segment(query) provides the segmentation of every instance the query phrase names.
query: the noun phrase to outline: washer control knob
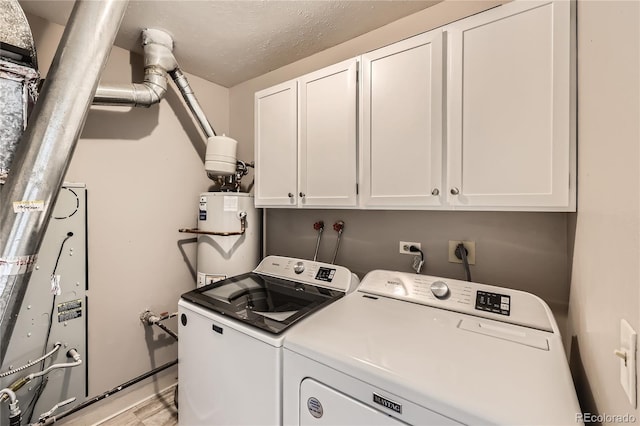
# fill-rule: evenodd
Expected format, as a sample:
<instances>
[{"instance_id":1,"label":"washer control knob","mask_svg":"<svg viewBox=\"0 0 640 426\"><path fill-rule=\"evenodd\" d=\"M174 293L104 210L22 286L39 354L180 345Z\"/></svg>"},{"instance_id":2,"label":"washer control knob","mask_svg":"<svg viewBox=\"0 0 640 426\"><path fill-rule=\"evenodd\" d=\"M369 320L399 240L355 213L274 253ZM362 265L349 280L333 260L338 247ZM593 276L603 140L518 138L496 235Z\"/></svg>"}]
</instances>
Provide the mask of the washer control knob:
<instances>
[{"instance_id":1,"label":"washer control knob","mask_svg":"<svg viewBox=\"0 0 640 426\"><path fill-rule=\"evenodd\" d=\"M294 266L294 271L296 274L300 274L304 271L305 267L303 262L297 262Z\"/></svg>"},{"instance_id":2,"label":"washer control knob","mask_svg":"<svg viewBox=\"0 0 640 426\"><path fill-rule=\"evenodd\" d=\"M445 282L441 281L436 281L432 283L430 287L431 291L435 297L439 299L443 299L447 297L450 293L448 285Z\"/></svg>"}]
</instances>

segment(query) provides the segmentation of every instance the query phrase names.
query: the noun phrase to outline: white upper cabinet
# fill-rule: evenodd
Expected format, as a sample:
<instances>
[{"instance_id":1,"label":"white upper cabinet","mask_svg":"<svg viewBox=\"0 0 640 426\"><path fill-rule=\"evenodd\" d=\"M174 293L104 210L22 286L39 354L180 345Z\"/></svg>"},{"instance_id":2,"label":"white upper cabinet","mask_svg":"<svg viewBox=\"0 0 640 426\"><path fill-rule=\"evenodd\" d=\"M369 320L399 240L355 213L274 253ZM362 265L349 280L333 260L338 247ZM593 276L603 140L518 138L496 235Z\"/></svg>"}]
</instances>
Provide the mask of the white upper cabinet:
<instances>
[{"instance_id":1,"label":"white upper cabinet","mask_svg":"<svg viewBox=\"0 0 640 426\"><path fill-rule=\"evenodd\" d=\"M295 207L297 202L297 83L295 80L255 93L255 205L259 207L273 206L282 207Z\"/></svg>"},{"instance_id":2,"label":"white upper cabinet","mask_svg":"<svg viewBox=\"0 0 640 426\"><path fill-rule=\"evenodd\" d=\"M567 1L516 1L459 21L446 27L448 47L447 106L447 202L455 208L489 210L575 210L575 101L573 60L571 2Z\"/></svg>"},{"instance_id":3,"label":"white upper cabinet","mask_svg":"<svg viewBox=\"0 0 640 426\"><path fill-rule=\"evenodd\" d=\"M346 207L355 207L357 202L357 137L356 133L357 117L357 61L352 59L304 76L298 79L299 94L298 113L299 126L298 177L298 188L299 204L303 207L329 207L333 206Z\"/></svg>"},{"instance_id":4,"label":"white upper cabinet","mask_svg":"<svg viewBox=\"0 0 640 426\"><path fill-rule=\"evenodd\" d=\"M267 207L543 211L576 211L576 128L575 29L574 2L565 0L517 0L376 50L351 59L255 94L256 158L256 206Z\"/></svg>"},{"instance_id":5,"label":"white upper cabinet","mask_svg":"<svg viewBox=\"0 0 640 426\"><path fill-rule=\"evenodd\" d=\"M357 199L357 62L354 58L259 92L255 96L255 131L256 173L255 203L257 207L356 207Z\"/></svg>"},{"instance_id":6,"label":"white upper cabinet","mask_svg":"<svg viewBox=\"0 0 640 426\"><path fill-rule=\"evenodd\" d=\"M442 155L443 54L442 31L437 30L423 34L366 54L362 55L362 87L360 129L361 141L360 163L361 171L361 206L365 208L416 208L441 205Z\"/></svg>"}]
</instances>

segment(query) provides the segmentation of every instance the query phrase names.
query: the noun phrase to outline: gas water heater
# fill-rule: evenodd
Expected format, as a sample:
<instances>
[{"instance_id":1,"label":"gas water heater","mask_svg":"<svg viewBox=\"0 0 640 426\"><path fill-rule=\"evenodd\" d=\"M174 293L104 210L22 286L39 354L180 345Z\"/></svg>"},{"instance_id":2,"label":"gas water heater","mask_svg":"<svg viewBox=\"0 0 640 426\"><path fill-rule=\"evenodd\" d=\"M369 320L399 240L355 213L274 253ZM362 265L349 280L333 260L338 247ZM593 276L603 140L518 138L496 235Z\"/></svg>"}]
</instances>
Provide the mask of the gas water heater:
<instances>
[{"instance_id":1,"label":"gas water heater","mask_svg":"<svg viewBox=\"0 0 640 426\"><path fill-rule=\"evenodd\" d=\"M197 257L197 286L199 287L227 277L241 274L252 271L258 264L260 260L261 218L260 209L254 208L254 196L248 193L236 192L208 192L200 194L198 218Z\"/></svg>"},{"instance_id":2,"label":"gas water heater","mask_svg":"<svg viewBox=\"0 0 640 426\"><path fill-rule=\"evenodd\" d=\"M252 271L260 262L261 227L262 223L261 210L255 208L253 195L241 191L241 180L255 164L236 160L237 141L226 136L213 136L208 139L205 161L205 171L210 178L219 184L220 191L201 193L199 199L197 229L179 229L180 232L197 234L197 288L231 276L238 275Z\"/></svg>"}]
</instances>

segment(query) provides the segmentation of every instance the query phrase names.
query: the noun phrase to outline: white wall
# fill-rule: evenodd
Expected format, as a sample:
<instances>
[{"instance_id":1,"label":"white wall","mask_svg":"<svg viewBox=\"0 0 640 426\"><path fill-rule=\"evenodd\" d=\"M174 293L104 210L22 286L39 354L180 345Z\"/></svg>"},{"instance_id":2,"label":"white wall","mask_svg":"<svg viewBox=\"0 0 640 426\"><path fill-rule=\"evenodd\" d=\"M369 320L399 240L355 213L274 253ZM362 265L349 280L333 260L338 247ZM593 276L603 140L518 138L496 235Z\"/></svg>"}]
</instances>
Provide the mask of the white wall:
<instances>
[{"instance_id":1,"label":"white wall","mask_svg":"<svg viewBox=\"0 0 640 426\"><path fill-rule=\"evenodd\" d=\"M625 318L636 330L640 331L640 173L640 1L597 1L579 0L578 5L578 211L576 221L569 319L574 340L571 354L573 371L578 383L584 410L612 415L631 413L640 421L640 411L629 404L619 383L619 360L612 352L619 347L620 319Z\"/></svg>"},{"instance_id":2,"label":"white wall","mask_svg":"<svg viewBox=\"0 0 640 426\"><path fill-rule=\"evenodd\" d=\"M210 186L203 169L204 141L174 85L170 84L166 99L158 105L146 109L92 107L66 177L67 181L86 183L88 194L88 268L89 272L88 329L88 371L90 396L96 395L177 357L177 345L171 337L157 328L144 327L139 320L139 314L148 307L158 313L176 311L180 294L195 287L192 268L195 263L195 241L190 235L177 233L180 227L194 227L196 223L198 194ZM219 132L228 132L228 89L188 74L189 80L204 110ZM114 46L102 81L123 83L142 80L143 58ZM37 47L41 71L45 75L64 28L29 15ZM111 407L105 412L113 412L175 382L177 375L175 367L120 401L120 406ZM176 331L178 325L173 321L166 324ZM105 415L94 411L94 421Z\"/></svg>"},{"instance_id":3,"label":"white wall","mask_svg":"<svg viewBox=\"0 0 640 426\"><path fill-rule=\"evenodd\" d=\"M432 212L405 212L319 210L311 211L270 209L267 213L267 253L312 258L315 244L314 221L323 219L327 228L322 247L322 260L331 259L335 242L335 232L330 228L336 219L343 219L346 223L341 251L338 262L361 274L377 268L410 271L411 257L398 254L398 240L419 241L426 250L427 261L423 273L458 278L465 277L461 265L447 262L448 240L465 239L477 241L477 265L471 267L474 280L491 284L511 287L533 292L544 298L561 314L565 313L569 295L569 271L567 255L567 215L562 213L534 213ZM231 123L231 135L241 143L240 155L247 159L253 159L254 127L253 119L254 95L256 91L437 27L497 5L499 2L446 1L332 48L236 86L230 89Z\"/></svg>"}]
</instances>

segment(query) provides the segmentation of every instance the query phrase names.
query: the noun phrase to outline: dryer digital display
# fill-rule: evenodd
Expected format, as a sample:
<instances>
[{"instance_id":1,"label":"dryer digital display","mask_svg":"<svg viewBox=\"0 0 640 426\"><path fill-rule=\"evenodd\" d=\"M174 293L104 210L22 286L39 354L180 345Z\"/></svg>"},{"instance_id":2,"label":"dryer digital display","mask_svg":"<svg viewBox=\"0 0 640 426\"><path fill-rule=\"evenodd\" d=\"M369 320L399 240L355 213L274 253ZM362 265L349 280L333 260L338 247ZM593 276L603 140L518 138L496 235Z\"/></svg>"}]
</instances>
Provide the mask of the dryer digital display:
<instances>
[{"instance_id":1,"label":"dryer digital display","mask_svg":"<svg viewBox=\"0 0 640 426\"><path fill-rule=\"evenodd\" d=\"M510 296L502 294L481 291L477 291L475 309L508 316L510 315Z\"/></svg>"}]
</instances>

